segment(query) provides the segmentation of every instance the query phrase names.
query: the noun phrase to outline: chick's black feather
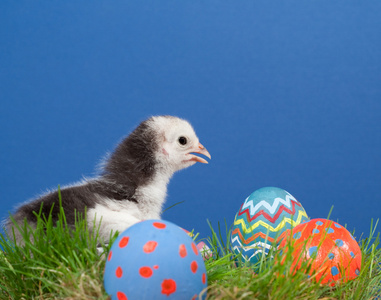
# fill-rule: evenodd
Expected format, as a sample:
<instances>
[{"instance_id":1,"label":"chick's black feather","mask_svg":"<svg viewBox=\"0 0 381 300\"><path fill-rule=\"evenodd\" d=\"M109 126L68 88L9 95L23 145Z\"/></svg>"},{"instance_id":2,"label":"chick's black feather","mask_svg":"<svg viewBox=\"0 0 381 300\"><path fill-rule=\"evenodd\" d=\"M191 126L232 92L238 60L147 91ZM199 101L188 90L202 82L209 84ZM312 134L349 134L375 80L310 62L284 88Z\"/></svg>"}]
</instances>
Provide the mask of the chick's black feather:
<instances>
[{"instance_id":1,"label":"chick's black feather","mask_svg":"<svg viewBox=\"0 0 381 300\"><path fill-rule=\"evenodd\" d=\"M109 181L114 182L123 186L130 191L130 198L134 194L136 187L148 183L154 174L156 162L155 159L155 152L158 150L157 135L152 128L148 125L149 120L143 122L125 139L120 143L105 165L102 177Z\"/></svg>"},{"instance_id":2,"label":"chick's black feather","mask_svg":"<svg viewBox=\"0 0 381 300\"><path fill-rule=\"evenodd\" d=\"M155 153L158 149L157 141L157 137L153 129L149 125L150 119L143 122L126 138L119 144L106 162L102 173L99 178L88 181L80 185L63 188L60 192L62 199L62 206L65 212L67 223L73 225L75 221L75 212L83 214L86 208L89 209L94 207L99 201L99 199L109 198L114 200L139 202L139 200L135 195L136 189L140 186L149 183L155 171ZM30 222L36 222L36 217L33 212L38 213L41 208L42 215L48 216L51 210L52 212L53 223L58 220L59 208L59 200L58 191L54 191L43 196L20 207L14 215L15 221L20 221L25 218Z\"/></svg>"}]
</instances>

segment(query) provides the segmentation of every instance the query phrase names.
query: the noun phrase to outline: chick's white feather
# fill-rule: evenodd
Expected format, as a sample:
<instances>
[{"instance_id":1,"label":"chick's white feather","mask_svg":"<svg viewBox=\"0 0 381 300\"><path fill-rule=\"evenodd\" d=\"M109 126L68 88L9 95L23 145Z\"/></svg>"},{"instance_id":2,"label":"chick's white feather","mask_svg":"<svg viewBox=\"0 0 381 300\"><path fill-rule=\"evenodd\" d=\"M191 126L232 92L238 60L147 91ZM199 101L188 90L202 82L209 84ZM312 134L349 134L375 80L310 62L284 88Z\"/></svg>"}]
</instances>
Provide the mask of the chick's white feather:
<instances>
[{"instance_id":1,"label":"chick's white feather","mask_svg":"<svg viewBox=\"0 0 381 300\"><path fill-rule=\"evenodd\" d=\"M207 162L193 153L200 153L210 158L210 154L200 143L191 125L185 120L170 116L155 116L141 123L128 137L124 139L102 165L103 171L99 177L62 189L62 204L69 225L73 225L75 220L74 211L83 212L87 209L87 219L90 230L94 230L94 223L97 228L100 221L99 233L102 239L107 242L111 232L121 232L137 222L147 219L161 219L162 208L167 194L167 185L175 172L193 165L197 162ZM32 227L36 222L33 211L37 212L43 203L43 214L47 214L53 206L53 219L57 217L58 212L54 210L58 200L58 194L56 190L47 194L20 207L13 216L20 225L25 218ZM12 230L13 224L8 219L7 226L8 230ZM16 234L16 241L21 243L21 235Z\"/></svg>"},{"instance_id":2,"label":"chick's white feather","mask_svg":"<svg viewBox=\"0 0 381 300\"><path fill-rule=\"evenodd\" d=\"M103 240L107 240L111 232L121 232L136 223L148 219L160 219L161 217L162 207L165 201L167 192L167 183L169 179L164 182L165 176L159 176L162 174L158 174L156 179L144 186L139 187L136 191L136 196L139 200L138 203L127 201L120 201L108 198L103 198L99 196L97 203L94 208L89 209L87 214L88 218L88 224L89 228L93 229L92 226L101 220L101 225L99 229L99 235Z\"/></svg>"}]
</instances>

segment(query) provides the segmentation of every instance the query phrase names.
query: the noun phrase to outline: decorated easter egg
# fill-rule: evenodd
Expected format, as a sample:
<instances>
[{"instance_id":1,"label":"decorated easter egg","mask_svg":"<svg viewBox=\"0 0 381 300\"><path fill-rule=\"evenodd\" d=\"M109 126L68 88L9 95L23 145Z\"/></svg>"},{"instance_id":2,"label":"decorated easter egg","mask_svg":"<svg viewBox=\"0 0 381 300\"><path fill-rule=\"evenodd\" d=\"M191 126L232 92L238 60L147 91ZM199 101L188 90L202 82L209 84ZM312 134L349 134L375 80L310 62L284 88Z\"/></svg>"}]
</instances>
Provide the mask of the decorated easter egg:
<instances>
[{"instance_id":1,"label":"decorated easter egg","mask_svg":"<svg viewBox=\"0 0 381 300\"><path fill-rule=\"evenodd\" d=\"M213 255L212 251L211 250L207 244L205 242L201 241L202 242L197 243L196 247L200 252L204 260L211 258ZM195 236L194 233L182 228L189 236L193 238Z\"/></svg>"},{"instance_id":2,"label":"decorated easter egg","mask_svg":"<svg viewBox=\"0 0 381 300\"><path fill-rule=\"evenodd\" d=\"M267 255L273 244L280 235L288 229L309 220L307 215L301 204L289 193L282 189L274 187L264 187L253 192L244 202L236 215L231 234L231 241L233 250L242 260L251 262L253 265L261 259L262 255Z\"/></svg>"},{"instance_id":3,"label":"decorated easter egg","mask_svg":"<svg viewBox=\"0 0 381 300\"><path fill-rule=\"evenodd\" d=\"M297 226L285 234L287 236L281 240L280 246L282 253L285 254L292 249L292 256L294 260L292 266L292 270L297 270L306 262L311 265L310 275L322 284L326 283L332 286L337 282L345 282L355 278L360 274L362 255L359 245L349 231L341 225L333 221L324 219L313 219L308 222Z\"/></svg>"},{"instance_id":4,"label":"decorated easter egg","mask_svg":"<svg viewBox=\"0 0 381 300\"><path fill-rule=\"evenodd\" d=\"M211 259L209 258L213 257L213 253L209 246L204 242L202 241L197 244L197 248L200 252L204 260Z\"/></svg>"},{"instance_id":5,"label":"decorated easter egg","mask_svg":"<svg viewBox=\"0 0 381 300\"><path fill-rule=\"evenodd\" d=\"M205 265L202 257L194 242L184 230L172 223L161 220L148 220L133 225L122 233L113 244L107 256L104 277L104 284L106 292L110 295L112 300L155 299L195 299L202 295L206 295L203 291L207 286L207 279Z\"/></svg>"}]
</instances>

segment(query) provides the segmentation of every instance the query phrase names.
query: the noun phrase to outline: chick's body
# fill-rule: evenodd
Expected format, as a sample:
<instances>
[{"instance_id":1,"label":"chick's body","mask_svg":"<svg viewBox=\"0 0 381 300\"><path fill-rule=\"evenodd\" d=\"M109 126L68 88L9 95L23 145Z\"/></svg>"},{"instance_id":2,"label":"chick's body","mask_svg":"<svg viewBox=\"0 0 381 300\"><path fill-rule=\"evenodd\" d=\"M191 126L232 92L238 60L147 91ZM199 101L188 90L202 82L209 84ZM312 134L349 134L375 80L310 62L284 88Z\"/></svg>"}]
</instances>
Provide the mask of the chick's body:
<instances>
[{"instance_id":1,"label":"chick's body","mask_svg":"<svg viewBox=\"0 0 381 300\"><path fill-rule=\"evenodd\" d=\"M117 231L121 232L135 223L147 219L157 219L161 218L162 206L166 198L168 182L176 171L186 168L198 162L207 163L204 159L192 153L200 153L210 158L210 154L200 143L191 125L185 120L170 116L156 116L143 122L126 138L117 146L115 150L104 163L100 176L90 180L85 180L81 183L61 189L62 205L68 225L73 226L75 221L75 212L82 213L87 212L87 221L90 230L101 221L99 233L101 238L107 243L111 231ZM59 207L58 191L54 191L20 206L13 216L16 222L21 225L25 218L30 226L34 227L36 223L36 218L34 211L38 213L42 206L42 214L47 216L52 209L53 223L58 219ZM9 219L6 225L8 233L12 236L14 231L16 242L22 243L22 236Z\"/></svg>"}]
</instances>

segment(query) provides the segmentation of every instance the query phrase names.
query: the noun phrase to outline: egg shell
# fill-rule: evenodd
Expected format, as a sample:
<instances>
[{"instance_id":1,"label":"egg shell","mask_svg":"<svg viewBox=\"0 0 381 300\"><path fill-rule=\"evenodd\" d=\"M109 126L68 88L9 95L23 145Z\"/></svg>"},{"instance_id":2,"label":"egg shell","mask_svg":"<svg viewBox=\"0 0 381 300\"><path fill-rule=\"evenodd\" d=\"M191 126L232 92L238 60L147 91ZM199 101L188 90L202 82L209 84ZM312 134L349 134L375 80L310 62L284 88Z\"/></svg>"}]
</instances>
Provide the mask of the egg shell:
<instances>
[{"instance_id":1,"label":"egg shell","mask_svg":"<svg viewBox=\"0 0 381 300\"><path fill-rule=\"evenodd\" d=\"M209 247L205 242L201 241L202 242L197 243L196 247L200 252L204 260L211 258L213 255L213 253ZM192 232L191 232L183 228L182 228L184 231L185 232L192 238L195 236L192 230Z\"/></svg>"},{"instance_id":2,"label":"egg shell","mask_svg":"<svg viewBox=\"0 0 381 300\"><path fill-rule=\"evenodd\" d=\"M106 292L114 299L122 300L127 299L131 300L138 299L196 299L207 286L207 278L205 266L203 259L195 244L185 231L176 225L167 221L159 220L148 220L133 225L121 234L113 244L107 256L104 277L104 284Z\"/></svg>"},{"instance_id":3,"label":"egg shell","mask_svg":"<svg viewBox=\"0 0 381 300\"><path fill-rule=\"evenodd\" d=\"M213 253L209 246L204 242L202 241L197 244L197 248L200 252L202 256L204 259L205 260L209 259L213 257Z\"/></svg>"},{"instance_id":4,"label":"egg shell","mask_svg":"<svg viewBox=\"0 0 381 300\"><path fill-rule=\"evenodd\" d=\"M353 279L360 275L362 255L360 248L357 242L348 230L341 225L333 221L325 219L313 219L308 222L297 226L285 234L285 238L281 241L279 247L284 255L292 249L292 255L294 259L292 266L292 270L298 270L306 260L311 263L311 270L309 275L315 274L313 278L323 284L328 284L333 286L338 282L345 282Z\"/></svg>"},{"instance_id":5,"label":"egg shell","mask_svg":"<svg viewBox=\"0 0 381 300\"><path fill-rule=\"evenodd\" d=\"M287 230L309 220L307 214L299 201L294 198L291 194L284 190L276 187L264 187L253 192L243 203L235 218L231 235L231 240L233 251L243 260L255 264L261 259L263 253L267 255L276 239Z\"/></svg>"}]
</instances>

